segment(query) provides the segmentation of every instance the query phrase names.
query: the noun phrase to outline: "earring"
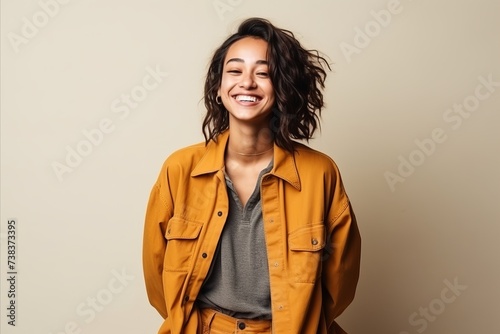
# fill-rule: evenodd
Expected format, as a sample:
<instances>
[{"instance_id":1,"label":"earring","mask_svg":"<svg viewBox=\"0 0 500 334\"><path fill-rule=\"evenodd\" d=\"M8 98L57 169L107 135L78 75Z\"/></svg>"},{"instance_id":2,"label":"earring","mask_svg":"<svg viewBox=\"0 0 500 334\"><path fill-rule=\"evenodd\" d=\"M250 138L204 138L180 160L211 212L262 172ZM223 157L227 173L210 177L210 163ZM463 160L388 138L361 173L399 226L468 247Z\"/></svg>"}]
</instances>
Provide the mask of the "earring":
<instances>
[{"instance_id":1,"label":"earring","mask_svg":"<svg viewBox=\"0 0 500 334\"><path fill-rule=\"evenodd\" d=\"M216 99L215 98L217 104L221 105L222 103L222 101L221 96L217 96Z\"/></svg>"}]
</instances>

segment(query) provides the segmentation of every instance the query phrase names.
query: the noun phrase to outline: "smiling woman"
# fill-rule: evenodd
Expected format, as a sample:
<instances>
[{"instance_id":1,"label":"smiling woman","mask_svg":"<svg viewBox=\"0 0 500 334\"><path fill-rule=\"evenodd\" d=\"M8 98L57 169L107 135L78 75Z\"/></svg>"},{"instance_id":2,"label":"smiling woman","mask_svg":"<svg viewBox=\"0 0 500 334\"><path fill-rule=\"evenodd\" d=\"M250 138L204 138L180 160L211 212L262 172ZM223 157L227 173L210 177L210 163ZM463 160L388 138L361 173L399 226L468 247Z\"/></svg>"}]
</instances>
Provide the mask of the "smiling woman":
<instances>
[{"instance_id":1,"label":"smiling woman","mask_svg":"<svg viewBox=\"0 0 500 334\"><path fill-rule=\"evenodd\" d=\"M267 59L267 44L264 40L251 37L246 37L234 43L228 51L224 64L221 85L218 91L218 95L229 114L229 125L232 129L237 123L252 122L251 126L254 127L261 122L261 128L265 128L269 126L268 120L275 101L274 96L274 89L268 73L269 71Z\"/></svg>"},{"instance_id":2,"label":"smiling woman","mask_svg":"<svg viewBox=\"0 0 500 334\"><path fill-rule=\"evenodd\" d=\"M202 126L206 141L174 152L165 162L151 193L146 215L143 249L144 274L149 300L165 320L158 333L239 333L250 332L284 334L345 333L334 321L353 300L359 275L361 241L356 220L337 167L331 158L300 143L296 139L309 140L319 125L327 63L317 52L304 49L289 30L279 29L265 19L253 18L243 22L236 33L230 36L215 52L207 74L204 99L207 113Z\"/></svg>"},{"instance_id":3,"label":"smiling woman","mask_svg":"<svg viewBox=\"0 0 500 334\"><path fill-rule=\"evenodd\" d=\"M228 38L215 52L208 71L205 86L205 104L207 112L203 125L205 137L208 142L229 128L229 119L226 113L226 105L222 105L218 99L227 67L228 51L236 52L243 49L237 45L242 40L253 40L254 44L266 49L264 54L260 55L261 59L256 60L268 70L261 73L261 77L265 72L273 87L274 95L274 104L268 126L273 133L274 141L281 147L289 151L293 151L293 144L292 139L311 139L319 124L319 118L324 104L322 92L326 76L325 68L330 68L327 62L317 51L304 49L290 31L274 27L269 21L258 19L250 19L241 24L237 32Z\"/></svg>"}]
</instances>

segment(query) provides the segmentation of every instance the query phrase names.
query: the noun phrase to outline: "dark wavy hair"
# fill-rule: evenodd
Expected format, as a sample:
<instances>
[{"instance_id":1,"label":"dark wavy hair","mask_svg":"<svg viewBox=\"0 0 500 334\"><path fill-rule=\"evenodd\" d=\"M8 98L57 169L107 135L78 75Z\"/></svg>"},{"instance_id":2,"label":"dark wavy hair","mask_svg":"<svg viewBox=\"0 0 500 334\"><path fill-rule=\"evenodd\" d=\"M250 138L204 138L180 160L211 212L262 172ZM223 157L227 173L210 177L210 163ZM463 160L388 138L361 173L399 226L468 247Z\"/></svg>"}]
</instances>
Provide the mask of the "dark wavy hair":
<instances>
[{"instance_id":1,"label":"dark wavy hair","mask_svg":"<svg viewBox=\"0 0 500 334\"><path fill-rule=\"evenodd\" d=\"M266 19L258 18L250 18L241 23L236 33L227 38L215 52L209 66L204 88L204 103L207 110L203 123L203 132L207 145L210 140L216 141L218 135L229 128L229 118L228 113L223 104L218 104L216 100L218 90L221 84L224 59L231 45L237 41L246 37L252 37L262 39L268 43L268 58L270 79L273 86L275 97L270 126L276 144L293 153L293 139L309 140L320 125L321 111L324 105L322 90L325 86L326 73L324 65L330 70L330 66L324 57L320 56L318 50L308 50L303 48L292 32L284 29L277 28Z\"/></svg>"}]
</instances>

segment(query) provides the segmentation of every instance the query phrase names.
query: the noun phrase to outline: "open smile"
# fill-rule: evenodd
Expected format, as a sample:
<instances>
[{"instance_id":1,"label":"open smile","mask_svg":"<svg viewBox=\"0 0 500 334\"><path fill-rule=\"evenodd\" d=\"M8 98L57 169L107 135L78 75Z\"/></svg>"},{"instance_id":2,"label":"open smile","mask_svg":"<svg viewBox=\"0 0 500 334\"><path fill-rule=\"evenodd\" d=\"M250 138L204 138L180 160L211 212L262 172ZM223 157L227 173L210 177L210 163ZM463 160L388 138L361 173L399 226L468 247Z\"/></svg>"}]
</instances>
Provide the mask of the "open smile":
<instances>
[{"instance_id":1,"label":"open smile","mask_svg":"<svg viewBox=\"0 0 500 334\"><path fill-rule=\"evenodd\" d=\"M261 101L263 99L259 96L255 95L247 95L237 94L239 95L234 95L232 96L236 101L244 103L253 103Z\"/></svg>"}]
</instances>

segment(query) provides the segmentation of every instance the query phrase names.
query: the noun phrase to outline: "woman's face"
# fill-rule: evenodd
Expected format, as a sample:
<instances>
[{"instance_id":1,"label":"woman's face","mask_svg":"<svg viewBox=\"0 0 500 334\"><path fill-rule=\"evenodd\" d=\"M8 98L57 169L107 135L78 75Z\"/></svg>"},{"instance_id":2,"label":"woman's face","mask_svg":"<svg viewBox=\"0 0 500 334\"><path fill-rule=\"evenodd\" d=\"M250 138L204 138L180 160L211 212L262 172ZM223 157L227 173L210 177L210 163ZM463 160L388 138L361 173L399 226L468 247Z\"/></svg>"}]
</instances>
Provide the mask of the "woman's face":
<instances>
[{"instance_id":1,"label":"woman's face","mask_svg":"<svg viewBox=\"0 0 500 334\"><path fill-rule=\"evenodd\" d=\"M270 78L267 57L267 50L268 44L264 40L251 37L245 37L231 45L224 60L221 84L218 93L220 95L225 107L229 111L230 122L243 122L258 125L267 120L271 113L271 110L275 100L274 91Z\"/></svg>"}]
</instances>

